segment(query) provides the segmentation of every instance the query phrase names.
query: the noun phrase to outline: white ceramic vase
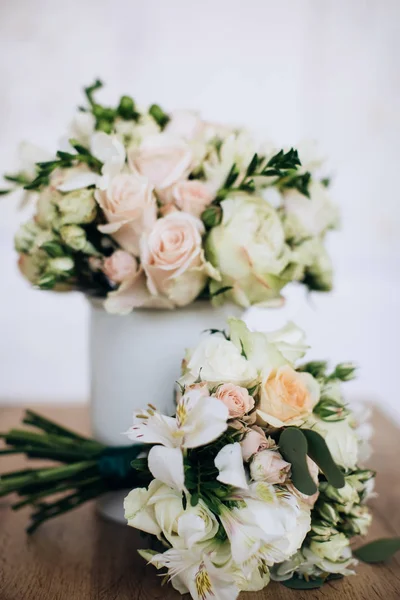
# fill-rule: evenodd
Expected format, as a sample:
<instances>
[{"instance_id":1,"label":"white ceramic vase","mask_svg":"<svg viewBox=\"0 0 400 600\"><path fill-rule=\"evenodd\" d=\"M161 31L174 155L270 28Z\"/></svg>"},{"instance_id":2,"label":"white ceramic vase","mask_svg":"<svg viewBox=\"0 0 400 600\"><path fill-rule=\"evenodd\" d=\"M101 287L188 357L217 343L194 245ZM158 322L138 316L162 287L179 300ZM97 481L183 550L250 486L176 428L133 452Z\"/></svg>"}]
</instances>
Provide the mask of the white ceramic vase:
<instances>
[{"instance_id":1,"label":"white ceramic vase","mask_svg":"<svg viewBox=\"0 0 400 600\"><path fill-rule=\"evenodd\" d=\"M198 301L186 307L174 310L137 310L126 316L109 315L101 306L91 303L90 308L90 360L91 382L91 414L92 430L96 439L109 445L121 445L131 443L122 433L131 425L133 411L145 407L150 403L166 414L174 414L175 382L179 377L181 364L186 348L196 345L203 330L211 328L223 329L229 316L241 316L242 308L228 304L216 309L207 301ZM123 498L126 493L112 492L103 496L99 502L99 510L106 517L123 522Z\"/></svg>"}]
</instances>

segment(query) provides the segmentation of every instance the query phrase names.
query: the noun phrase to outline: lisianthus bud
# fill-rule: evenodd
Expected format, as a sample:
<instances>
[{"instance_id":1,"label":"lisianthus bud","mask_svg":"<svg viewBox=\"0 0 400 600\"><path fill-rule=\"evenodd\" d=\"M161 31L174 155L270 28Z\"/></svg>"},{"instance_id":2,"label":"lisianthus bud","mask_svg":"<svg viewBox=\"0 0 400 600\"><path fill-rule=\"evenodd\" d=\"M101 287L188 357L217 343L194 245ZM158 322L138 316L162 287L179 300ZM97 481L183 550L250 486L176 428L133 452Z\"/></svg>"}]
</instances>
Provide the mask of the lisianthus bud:
<instances>
[{"instance_id":1,"label":"lisianthus bud","mask_svg":"<svg viewBox=\"0 0 400 600\"><path fill-rule=\"evenodd\" d=\"M342 533L336 533L327 541L320 542L316 541L312 541L310 544L310 550L322 559L326 559L333 562L337 562L341 559L343 554L348 547L349 546L349 542L346 536Z\"/></svg>"},{"instance_id":2,"label":"lisianthus bud","mask_svg":"<svg viewBox=\"0 0 400 600\"><path fill-rule=\"evenodd\" d=\"M68 274L73 270L74 266L74 262L72 258L64 256L65 257L54 258L49 260L47 267L47 272L57 274Z\"/></svg>"},{"instance_id":3,"label":"lisianthus bud","mask_svg":"<svg viewBox=\"0 0 400 600\"><path fill-rule=\"evenodd\" d=\"M328 523L334 525L336 525L339 519L339 515L335 509L331 504L325 502L320 504L319 503L317 509L322 519Z\"/></svg>"},{"instance_id":4,"label":"lisianthus bud","mask_svg":"<svg viewBox=\"0 0 400 600\"><path fill-rule=\"evenodd\" d=\"M336 507L338 511L348 513L352 509L353 505L359 503L359 496L355 488L352 487L348 481L346 481L345 486L339 489L332 486L326 483L321 483L320 489L328 498L332 500L336 503Z\"/></svg>"},{"instance_id":5,"label":"lisianthus bud","mask_svg":"<svg viewBox=\"0 0 400 600\"><path fill-rule=\"evenodd\" d=\"M88 242L85 230L81 227L77 225L64 225L60 230L60 235L65 244L75 251L79 251L83 252L87 254L97 254L97 252L93 245L89 242Z\"/></svg>"},{"instance_id":6,"label":"lisianthus bud","mask_svg":"<svg viewBox=\"0 0 400 600\"><path fill-rule=\"evenodd\" d=\"M314 541L325 541L329 539L335 532L333 528L322 521L313 521L310 535Z\"/></svg>"},{"instance_id":7,"label":"lisianthus bud","mask_svg":"<svg viewBox=\"0 0 400 600\"><path fill-rule=\"evenodd\" d=\"M61 214L59 222L61 226L71 224L82 224L89 223L94 220L97 210L97 205L95 201L93 191L86 189L79 189L61 196L58 202L58 208Z\"/></svg>"},{"instance_id":8,"label":"lisianthus bud","mask_svg":"<svg viewBox=\"0 0 400 600\"><path fill-rule=\"evenodd\" d=\"M17 232L14 238L14 242L15 248L19 253L28 253L32 248L35 242L36 238L41 231L41 228L33 221L29 221L22 225Z\"/></svg>"},{"instance_id":9,"label":"lisianthus bud","mask_svg":"<svg viewBox=\"0 0 400 600\"><path fill-rule=\"evenodd\" d=\"M333 375L334 376L343 381L348 381L354 379L355 375L356 367L353 363L341 363L337 365Z\"/></svg>"}]
</instances>

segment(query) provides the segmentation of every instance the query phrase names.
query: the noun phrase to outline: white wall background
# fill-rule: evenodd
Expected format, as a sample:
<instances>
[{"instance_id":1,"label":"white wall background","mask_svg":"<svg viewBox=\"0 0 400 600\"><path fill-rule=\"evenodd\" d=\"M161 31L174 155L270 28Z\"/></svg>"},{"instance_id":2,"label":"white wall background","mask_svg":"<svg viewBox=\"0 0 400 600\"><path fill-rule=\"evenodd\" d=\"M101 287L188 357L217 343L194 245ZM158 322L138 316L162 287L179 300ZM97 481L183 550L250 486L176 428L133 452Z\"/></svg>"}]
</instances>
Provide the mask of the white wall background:
<instances>
[{"instance_id":1,"label":"white wall background","mask_svg":"<svg viewBox=\"0 0 400 600\"><path fill-rule=\"evenodd\" d=\"M297 318L307 329L314 356L356 360L361 366L359 382L349 385L357 395L374 399L400 419L400 402L397 397L400 320L398 313L400 302L400 205L398 178L400 123L398 100L400 93L400 4L399 0L287 0L283 3L267 0L68 0L4 0L0 4L0 170L10 170L15 164L15 148L22 138L52 149L81 98L80 88L98 75L108 84L103 97L112 101L125 92L144 103L156 101L168 108L181 107L200 108L207 117L246 124L282 144L295 143L303 137L316 138L329 159L334 179L334 192L343 212L343 231L332 235L331 245L337 272L336 289L333 295L312 297L313 308L304 306ZM65 296L33 291L17 274L12 243L13 232L24 215L16 211L16 197L0 200L0 403L15 402L82 400L88 397L87 355L87 309L84 299L76 295ZM266 317L253 311L250 322L261 325Z\"/></svg>"}]
</instances>

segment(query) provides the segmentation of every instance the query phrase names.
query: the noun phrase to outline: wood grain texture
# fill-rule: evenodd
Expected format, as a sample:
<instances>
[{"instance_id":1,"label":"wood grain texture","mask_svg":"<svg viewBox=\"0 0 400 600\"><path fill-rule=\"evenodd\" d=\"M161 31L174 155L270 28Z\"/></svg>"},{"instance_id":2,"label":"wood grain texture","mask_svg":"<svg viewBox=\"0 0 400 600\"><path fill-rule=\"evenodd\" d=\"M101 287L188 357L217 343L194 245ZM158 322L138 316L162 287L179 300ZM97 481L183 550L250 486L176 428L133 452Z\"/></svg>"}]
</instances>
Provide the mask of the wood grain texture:
<instances>
[{"instance_id":1,"label":"wood grain texture","mask_svg":"<svg viewBox=\"0 0 400 600\"><path fill-rule=\"evenodd\" d=\"M169 586L161 587L161 580L152 567L147 567L135 550L141 547L141 536L133 529L105 521L98 517L93 502L45 524L31 537L26 537L25 528L28 521L29 508L16 512L10 510L11 498L0 499L0 600L177 600L181 597ZM263 592L242 594L243 600L372 600L396 600L400 598L400 561L398 557L383 566L359 565L356 576L327 584L320 590L294 591L272 582ZM378 470L377 485L378 497L372 501L374 521L367 539L400 534L400 481L398 464L400 447L400 431L379 412L373 417L376 430L374 442L375 453L369 465ZM86 407L54 407L44 406L35 408L53 419L83 432L88 432L88 413ZM0 411L0 427L2 431L18 424L22 414L22 409L2 407ZM22 467L25 459L19 457L1 457L0 473Z\"/></svg>"}]
</instances>

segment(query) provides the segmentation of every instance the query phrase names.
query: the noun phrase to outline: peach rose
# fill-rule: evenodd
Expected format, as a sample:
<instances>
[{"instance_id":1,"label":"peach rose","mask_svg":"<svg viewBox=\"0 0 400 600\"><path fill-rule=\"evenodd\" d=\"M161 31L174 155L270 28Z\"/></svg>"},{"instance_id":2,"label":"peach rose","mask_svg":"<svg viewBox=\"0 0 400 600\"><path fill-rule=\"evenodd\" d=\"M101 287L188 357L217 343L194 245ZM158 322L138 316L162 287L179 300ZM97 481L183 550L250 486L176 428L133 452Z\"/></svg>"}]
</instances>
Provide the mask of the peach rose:
<instances>
[{"instance_id":1,"label":"peach rose","mask_svg":"<svg viewBox=\"0 0 400 600\"><path fill-rule=\"evenodd\" d=\"M275 427L281 427L305 418L311 414L313 408L318 401L320 391L318 382L308 373L300 373L295 371L291 366L286 365L277 369L273 370L263 382L260 391L260 401L257 412L258 417L257 420L260 424L269 424Z\"/></svg>"},{"instance_id":2,"label":"peach rose","mask_svg":"<svg viewBox=\"0 0 400 600\"><path fill-rule=\"evenodd\" d=\"M254 408L254 398L251 396L246 388L229 383L227 383L218 387L218 389L214 395L218 399L226 405L229 411L229 418L238 418L242 417L247 413Z\"/></svg>"},{"instance_id":3,"label":"peach rose","mask_svg":"<svg viewBox=\"0 0 400 600\"><path fill-rule=\"evenodd\" d=\"M275 444L271 438L267 438L263 430L259 426L255 426L248 430L244 438L240 441L241 447L243 460L247 462L255 454L265 449L270 448L275 446Z\"/></svg>"},{"instance_id":4,"label":"peach rose","mask_svg":"<svg viewBox=\"0 0 400 600\"><path fill-rule=\"evenodd\" d=\"M287 478L291 469L291 465L283 459L280 453L274 450L265 449L255 455L250 465L250 470L251 476L254 481L264 481L271 484L283 484Z\"/></svg>"},{"instance_id":5,"label":"peach rose","mask_svg":"<svg viewBox=\"0 0 400 600\"><path fill-rule=\"evenodd\" d=\"M160 134L147 137L142 143L138 149L132 148L128 153L128 161L131 169L146 177L157 190L163 190L169 187L180 179L185 177L189 174L192 163L192 152L189 145L183 140L165 133Z\"/></svg>"},{"instance_id":6,"label":"peach rose","mask_svg":"<svg viewBox=\"0 0 400 600\"><path fill-rule=\"evenodd\" d=\"M104 260L102 269L106 276L113 282L118 284L134 274L137 270L137 260L130 254L123 250L118 250Z\"/></svg>"},{"instance_id":7,"label":"peach rose","mask_svg":"<svg viewBox=\"0 0 400 600\"><path fill-rule=\"evenodd\" d=\"M207 206L212 202L214 195L203 181L196 180L183 180L175 184L172 189L172 198L178 208L193 215L199 218Z\"/></svg>"},{"instance_id":8,"label":"peach rose","mask_svg":"<svg viewBox=\"0 0 400 600\"><path fill-rule=\"evenodd\" d=\"M134 174L122 173L113 177L105 191L96 190L95 197L103 211L108 223L104 225L99 225L98 229L104 233L111 234L121 246L125 250L138 256L139 250L139 240L142 233L150 230L156 221L156 203L152 187L146 179Z\"/></svg>"},{"instance_id":9,"label":"peach rose","mask_svg":"<svg viewBox=\"0 0 400 600\"><path fill-rule=\"evenodd\" d=\"M142 237L141 244L141 262L147 277L147 283L150 293L155 296L164 296L168 298L177 306L182 306L188 304L194 300L205 286L210 267L205 261L202 246L202 234L204 230L202 222L188 214L180 212L174 212L158 220L150 233Z\"/></svg>"}]
</instances>

